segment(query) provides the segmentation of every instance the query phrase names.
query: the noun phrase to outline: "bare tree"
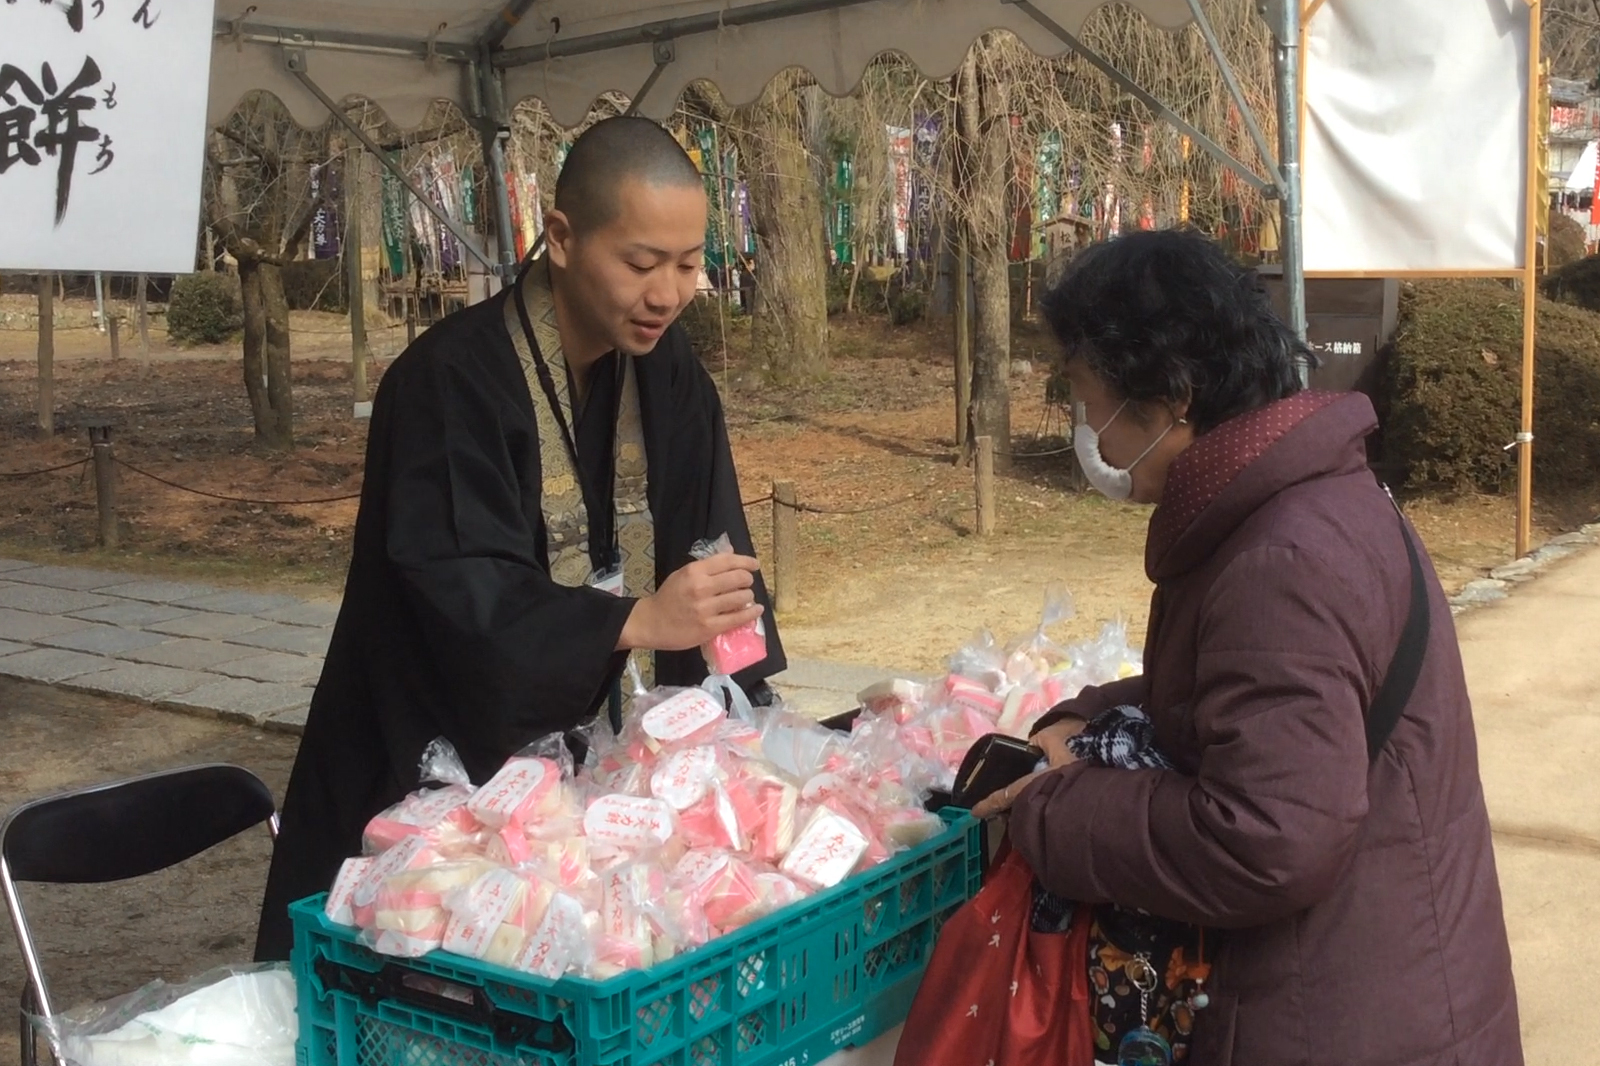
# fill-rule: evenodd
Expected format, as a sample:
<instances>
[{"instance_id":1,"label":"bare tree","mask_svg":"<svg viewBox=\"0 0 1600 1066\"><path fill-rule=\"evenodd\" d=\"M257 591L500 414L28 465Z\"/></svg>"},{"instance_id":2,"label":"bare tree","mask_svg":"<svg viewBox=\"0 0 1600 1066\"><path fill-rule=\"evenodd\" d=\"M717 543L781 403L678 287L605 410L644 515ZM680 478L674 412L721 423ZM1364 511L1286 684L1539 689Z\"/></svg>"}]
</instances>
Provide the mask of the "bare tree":
<instances>
[{"instance_id":1,"label":"bare tree","mask_svg":"<svg viewBox=\"0 0 1600 1066\"><path fill-rule=\"evenodd\" d=\"M969 439L988 435L998 443L997 467L1003 468L1008 461L1010 434L1010 408L1009 401L1011 306L1009 274L1010 226L1007 196L1012 158L1009 88L992 59L993 42L981 39L969 52L956 79L955 104L954 183L958 193L958 224L966 228L972 258L975 336Z\"/></svg>"},{"instance_id":2,"label":"bare tree","mask_svg":"<svg viewBox=\"0 0 1600 1066\"><path fill-rule=\"evenodd\" d=\"M771 380L804 381L820 376L827 367L827 271L825 217L820 191L820 170L809 147L818 119L807 100L812 78L800 69L779 72L754 103L730 109L712 85L698 85L685 95L688 114L708 117L732 137L749 191L749 203L756 244L755 270L758 301L752 324L752 349L757 365Z\"/></svg>"},{"instance_id":3,"label":"bare tree","mask_svg":"<svg viewBox=\"0 0 1600 1066\"><path fill-rule=\"evenodd\" d=\"M300 130L276 100L258 93L239 107L208 137L205 207L206 219L238 266L244 319L243 370L258 443L270 449L286 451L294 448L289 314L280 270L298 257L322 198L311 192L310 167L327 161L326 133ZM328 181L319 184L325 194Z\"/></svg>"}]
</instances>

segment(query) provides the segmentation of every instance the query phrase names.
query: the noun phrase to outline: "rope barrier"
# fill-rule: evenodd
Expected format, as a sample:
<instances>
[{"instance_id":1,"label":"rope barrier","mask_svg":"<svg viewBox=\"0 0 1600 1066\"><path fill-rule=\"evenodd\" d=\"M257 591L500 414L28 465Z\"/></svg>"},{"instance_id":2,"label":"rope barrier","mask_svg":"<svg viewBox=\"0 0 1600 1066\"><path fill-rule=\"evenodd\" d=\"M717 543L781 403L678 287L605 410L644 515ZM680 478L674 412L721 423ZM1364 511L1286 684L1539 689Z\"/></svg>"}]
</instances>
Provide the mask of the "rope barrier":
<instances>
[{"instance_id":1,"label":"rope barrier","mask_svg":"<svg viewBox=\"0 0 1600 1066\"><path fill-rule=\"evenodd\" d=\"M226 502L260 506L298 506L328 504L356 500L362 496L360 492L345 495L305 500L270 500L250 499L226 495L188 487L142 469L119 458L117 464L135 473L177 490L203 497Z\"/></svg>"},{"instance_id":2,"label":"rope barrier","mask_svg":"<svg viewBox=\"0 0 1600 1066\"><path fill-rule=\"evenodd\" d=\"M86 458L56 466L32 471L10 472L0 472L0 479L14 479L19 480L63 471L80 467L88 463L90 459Z\"/></svg>"}]
</instances>

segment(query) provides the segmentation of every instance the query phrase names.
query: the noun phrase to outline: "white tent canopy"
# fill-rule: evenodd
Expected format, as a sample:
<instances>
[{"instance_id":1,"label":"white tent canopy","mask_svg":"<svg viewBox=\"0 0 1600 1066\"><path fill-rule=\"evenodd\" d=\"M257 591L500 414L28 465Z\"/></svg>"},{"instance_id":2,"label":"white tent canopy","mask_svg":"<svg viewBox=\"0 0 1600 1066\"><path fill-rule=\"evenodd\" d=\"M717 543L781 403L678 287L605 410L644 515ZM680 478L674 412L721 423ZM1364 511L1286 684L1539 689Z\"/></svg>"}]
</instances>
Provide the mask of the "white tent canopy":
<instances>
[{"instance_id":1,"label":"white tent canopy","mask_svg":"<svg viewBox=\"0 0 1600 1066\"><path fill-rule=\"evenodd\" d=\"M781 69L802 66L831 94L853 90L871 60L887 50L901 53L932 78L953 74L973 41L989 30L1006 29L1043 56L1060 55L1067 46L1017 4L1000 0L542 0L508 5L528 10L514 25L506 26L504 0L217 0L218 31L210 95L211 118L218 120L249 91L264 88L280 98L302 125L321 125L327 114L286 68L279 45L311 46L307 70L335 100L365 96L401 127L417 125L432 100L463 98L462 65L484 57L487 34L499 27L509 31L494 50L493 66L505 71L507 102L537 96L564 126L581 122L595 98L608 90L634 95L658 65L656 42L669 45L670 61L640 106L642 114L666 118L684 87L699 78L714 81L730 104L748 103ZM1035 8L1073 34L1104 0L1036 0ZM1188 0L1133 0L1132 6L1157 25L1177 29L1192 19Z\"/></svg>"}]
</instances>

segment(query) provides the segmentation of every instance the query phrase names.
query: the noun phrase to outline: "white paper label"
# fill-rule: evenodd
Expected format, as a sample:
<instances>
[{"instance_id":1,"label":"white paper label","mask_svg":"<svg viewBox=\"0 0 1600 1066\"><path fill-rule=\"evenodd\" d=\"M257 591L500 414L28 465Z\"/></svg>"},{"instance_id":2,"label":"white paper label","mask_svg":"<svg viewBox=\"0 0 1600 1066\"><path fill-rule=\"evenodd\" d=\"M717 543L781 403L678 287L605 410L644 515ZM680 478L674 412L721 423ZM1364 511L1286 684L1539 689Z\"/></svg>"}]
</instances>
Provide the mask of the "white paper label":
<instances>
[{"instance_id":1,"label":"white paper label","mask_svg":"<svg viewBox=\"0 0 1600 1066\"><path fill-rule=\"evenodd\" d=\"M465 891L465 905L454 910L443 940L443 950L474 958L482 958L499 926L504 923L514 907L521 901L526 891L526 883L510 870L501 868L493 870L483 876Z\"/></svg>"},{"instance_id":2,"label":"white paper label","mask_svg":"<svg viewBox=\"0 0 1600 1066\"><path fill-rule=\"evenodd\" d=\"M585 814L584 824L586 835L601 842L627 848L635 848L664 844L671 838L675 828L672 809L661 800L614 794L596 800Z\"/></svg>"},{"instance_id":3,"label":"white paper label","mask_svg":"<svg viewBox=\"0 0 1600 1066\"><path fill-rule=\"evenodd\" d=\"M570 965L584 933L584 910L580 903L569 896L558 894L552 900L545 918L529 941L518 961L517 968L526 972L553 980L564 974Z\"/></svg>"},{"instance_id":4,"label":"white paper label","mask_svg":"<svg viewBox=\"0 0 1600 1066\"><path fill-rule=\"evenodd\" d=\"M724 717L724 708L707 693L699 689L688 689L667 699L644 713L641 723L645 733L655 740L669 743L690 736Z\"/></svg>"},{"instance_id":5,"label":"white paper label","mask_svg":"<svg viewBox=\"0 0 1600 1066\"><path fill-rule=\"evenodd\" d=\"M367 906L373 904L381 884L390 877L408 869L428 846L426 841L419 835L406 838L374 859L353 892L352 902L356 906Z\"/></svg>"},{"instance_id":6,"label":"white paper label","mask_svg":"<svg viewBox=\"0 0 1600 1066\"><path fill-rule=\"evenodd\" d=\"M665 801L677 811L686 810L704 797L716 772L717 767L715 750L708 746L699 746L675 753L664 758L650 779L653 796Z\"/></svg>"},{"instance_id":7,"label":"white paper label","mask_svg":"<svg viewBox=\"0 0 1600 1066\"><path fill-rule=\"evenodd\" d=\"M425 829L434 827L453 811L467 804L471 794L463 788L447 787L418 793L400 808L396 821Z\"/></svg>"},{"instance_id":8,"label":"white paper label","mask_svg":"<svg viewBox=\"0 0 1600 1066\"><path fill-rule=\"evenodd\" d=\"M369 871L375 860L371 858L352 858L344 861L333 885L325 905L325 915L330 921L349 926L355 925L353 910L353 898L358 885Z\"/></svg>"},{"instance_id":9,"label":"white paper label","mask_svg":"<svg viewBox=\"0 0 1600 1066\"><path fill-rule=\"evenodd\" d=\"M674 875L691 888L697 891L728 867L729 857L726 853L702 850L686 853L675 868Z\"/></svg>"},{"instance_id":10,"label":"white paper label","mask_svg":"<svg viewBox=\"0 0 1600 1066\"><path fill-rule=\"evenodd\" d=\"M818 888L834 887L849 875L867 849L869 843L853 823L828 811L823 811L815 816L782 864L781 869L789 875Z\"/></svg>"},{"instance_id":11,"label":"white paper label","mask_svg":"<svg viewBox=\"0 0 1600 1066\"><path fill-rule=\"evenodd\" d=\"M547 773L545 760L536 759L512 759L473 797L469 805L471 812L487 825L494 827L503 826L529 796L543 784Z\"/></svg>"}]
</instances>

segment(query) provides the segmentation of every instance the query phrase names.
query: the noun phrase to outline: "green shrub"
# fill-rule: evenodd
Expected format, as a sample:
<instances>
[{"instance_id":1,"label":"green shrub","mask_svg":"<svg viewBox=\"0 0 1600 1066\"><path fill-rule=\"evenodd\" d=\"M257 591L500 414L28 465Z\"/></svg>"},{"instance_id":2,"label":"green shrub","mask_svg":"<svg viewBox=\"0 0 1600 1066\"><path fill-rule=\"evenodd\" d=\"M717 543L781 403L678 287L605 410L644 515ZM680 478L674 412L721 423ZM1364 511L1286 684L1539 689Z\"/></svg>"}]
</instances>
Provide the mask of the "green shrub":
<instances>
[{"instance_id":1,"label":"green shrub","mask_svg":"<svg viewBox=\"0 0 1600 1066\"><path fill-rule=\"evenodd\" d=\"M927 297L922 289L913 287L895 287L889 296L888 307L890 321L893 326L898 327L910 325L920 321L927 315Z\"/></svg>"},{"instance_id":2,"label":"green shrub","mask_svg":"<svg viewBox=\"0 0 1600 1066\"><path fill-rule=\"evenodd\" d=\"M290 310L307 311L321 311L339 314L349 313L345 289L344 260L340 258L296 260L285 265L281 272L286 301Z\"/></svg>"},{"instance_id":3,"label":"green shrub","mask_svg":"<svg viewBox=\"0 0 1600 1066\"><path fill-rule=\"evenodd\" d=\"M1384 460L1402 467L1409 488L1498 492L1512 488L1516 479L1516 452L1504 450L1519 430L1522 296L1511 287L1492 280L1422 282L1406 286L1402 293L1399 327L1377 396L1384 423ZM1581 488L1600 482L1600 314L1540 299L1537 316L1534 448L1536 480L1544 488Z\"/></svg>"},{"instance_id":4,"label":"green shrub","mask_svg":"<svg viewBox=\"0 0 1600 1066\"><path fill-rule=\"evenodd\" d=\"M166 315L168 334L173 342L185 345L224 343L242 328L239 280L229 273L198 272L178 277L173 284Z\"/></svg>"}]
</instances>

